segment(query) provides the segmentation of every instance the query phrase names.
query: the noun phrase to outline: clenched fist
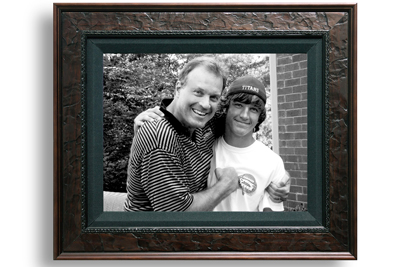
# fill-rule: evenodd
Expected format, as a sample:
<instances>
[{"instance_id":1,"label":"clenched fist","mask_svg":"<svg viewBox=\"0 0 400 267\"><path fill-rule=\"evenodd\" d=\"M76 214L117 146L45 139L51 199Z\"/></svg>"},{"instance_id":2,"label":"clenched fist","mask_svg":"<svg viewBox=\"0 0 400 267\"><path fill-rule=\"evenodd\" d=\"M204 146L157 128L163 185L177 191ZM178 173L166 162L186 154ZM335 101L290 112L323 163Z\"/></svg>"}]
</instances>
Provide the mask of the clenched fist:
<instances>
[{"instance_id":1,"label":"clenched fist","mask_svg":"<svg viewBox=\"0 0 400 267\"><path fill-rule=\"evenodd\" d=\"M288 172L286 172L284 177L283 178L279 183L280 184L276 184L272 182L270 184L266 189L266 190L269 194L272 201L276 203L279 203L286 200L288 197L290 189L291 181L290 176Z\"/></svg>"},{"instance_id":2,"label":"clenched fist","mask_svg":"<svg viewBox=\"0 0 400 267\"><path fill-rule=\"evenodd\" d=\"M225 185L225 189L231 193L232 192L239 188L239 178L237 173L235 169L231 167L226 167L228 168L216 168L215 171L216 177L218 181L218 183L221 183Z\"/></svg>"}]
</instances>

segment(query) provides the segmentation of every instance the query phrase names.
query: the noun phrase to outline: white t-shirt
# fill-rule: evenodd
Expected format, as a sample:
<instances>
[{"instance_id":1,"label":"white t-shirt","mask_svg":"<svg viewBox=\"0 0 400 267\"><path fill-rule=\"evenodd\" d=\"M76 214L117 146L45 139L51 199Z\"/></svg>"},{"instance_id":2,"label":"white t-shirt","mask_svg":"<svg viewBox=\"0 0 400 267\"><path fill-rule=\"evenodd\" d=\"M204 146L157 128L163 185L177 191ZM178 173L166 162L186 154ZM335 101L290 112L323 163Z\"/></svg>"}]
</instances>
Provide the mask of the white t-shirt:
<instances>
[{"instance_id":1,"label":"white t-shirt","mask_svg":"<svg viewBox=\"0 0 400 267\"><path fill-rule=\"evenodd\" d=\"M259 141L255 141L252 145L244 148L239 148L228 145L222 136L215 143L213 148L214 154L211 165L210 173L208 179L208 186L214 185L217 181L215 174L215 168L221 168L232 167L236 169L239 176L245 174L255 177L256 189L253 193L243 193L243 189L238 189L218 204L213 211L263 211L264 208L268 207L275 211L284 211L283 203L275 203L270 199L269 195L265 190L272 181L277 184L285 177L285 171L283 162L279 155L278 155L269 148Z\"/></svg>"}]
</instances>

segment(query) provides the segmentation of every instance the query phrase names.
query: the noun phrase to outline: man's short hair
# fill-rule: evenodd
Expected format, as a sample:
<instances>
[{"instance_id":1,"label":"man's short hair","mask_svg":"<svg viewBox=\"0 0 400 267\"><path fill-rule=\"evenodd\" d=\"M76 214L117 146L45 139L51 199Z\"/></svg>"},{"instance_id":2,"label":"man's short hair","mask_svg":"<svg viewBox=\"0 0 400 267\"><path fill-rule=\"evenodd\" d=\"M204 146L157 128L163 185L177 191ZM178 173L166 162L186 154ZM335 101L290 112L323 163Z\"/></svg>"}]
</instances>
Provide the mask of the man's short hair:
<instances>
[{"instance_id":1,"label":"man's short hair","mask_svg":"<svg viewBox=\"0 0 400 267\"><path fill-rule=\"evenodd\" d=\"M253 104L259 108L260 108L261 112L259 117L258 122L255 127L255 132L259 131L259 126L266 118L266 110L264 102L256 95L244 93L236 93L238 94L233 94L226 96L222 96L220 101L219 108L219 112L221 115L221 111L225 116L229 108L231 101L238 102L245 104Z\"/></svg>"},{"instance_id":2,"label":"man's short hair","mask_svg":"<svg viewBox=\"0 0 400 267\"><path fill-rule=\"evenodd\" d=\"M221 91L225 88L227 79L227 72L224 65L220 62L215 59L215 58L208 56L204 56L202 57L198 57L193 59L187 63L179 73L178 77L178 81L180 81L182 85L182 86L186 84L188 74L197 67L199 66L203 66L212 73L218 77L221 77L223 80L223 85L221 89Z\"/></svg>"}]
</instances>

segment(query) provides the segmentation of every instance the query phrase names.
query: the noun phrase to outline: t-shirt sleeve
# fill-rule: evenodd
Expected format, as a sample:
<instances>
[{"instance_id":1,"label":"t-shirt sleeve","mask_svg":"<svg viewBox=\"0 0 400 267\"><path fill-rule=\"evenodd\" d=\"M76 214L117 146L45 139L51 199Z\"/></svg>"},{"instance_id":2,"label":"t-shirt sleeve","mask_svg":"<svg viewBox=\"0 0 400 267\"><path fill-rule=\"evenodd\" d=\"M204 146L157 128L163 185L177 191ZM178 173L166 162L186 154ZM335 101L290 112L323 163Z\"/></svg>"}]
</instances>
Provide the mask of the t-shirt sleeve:
<instances>
[{"instance_id":1,"label":"t-shirt sleeve","mask_svg":"<svg viewBox=\"0 0 400 267\"><path fill-rule=\"evenodd\" d=\"M278 159L277 162L276 167L273 173L272 172L271 182L273 182L278 185L280 182L286 179L286 172L283 161L278 155Z\"/></svg>"},{"instance_id":2,"label":"t-shirt sleeve","mask_svg":"<svg viewBox=\"0 0 400 267\"><path fill-rule=\"evenodd\" d=\"M269 194L265 189L264 191L264 195L261 197L260 202L258 208L259 211L263 211L264 208L269 208L273 211L284 211L283 202L277 203L273 202L270 198ZM270 181L273 182L278 185L279 183L285 179L286 175L286 170L285 170L283 161L278 155L274 171L271 174Z\"/></svg>"}]
</instances>

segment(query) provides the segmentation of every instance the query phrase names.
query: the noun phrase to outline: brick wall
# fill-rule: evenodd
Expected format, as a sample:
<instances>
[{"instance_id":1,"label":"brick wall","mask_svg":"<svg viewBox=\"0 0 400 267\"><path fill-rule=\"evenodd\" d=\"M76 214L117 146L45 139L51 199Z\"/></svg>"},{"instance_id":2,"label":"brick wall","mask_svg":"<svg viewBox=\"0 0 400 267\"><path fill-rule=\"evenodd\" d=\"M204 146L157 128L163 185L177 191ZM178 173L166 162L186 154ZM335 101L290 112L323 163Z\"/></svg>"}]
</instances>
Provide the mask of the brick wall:
<instances>
[{"instance_id":1,"label":"brick wall","mask_svg":"<svg viewBox=\"0 0 400 267\"><path fill-rule=\"evenodd\" d=\"M278 100L279 134L279 152L285 164L285 168L291 174L291 186L289 198L285 203L285 208L290 210L299 207L307 208L307 54L277 54L277 84Z\"/></svg>"}]
</instances>

